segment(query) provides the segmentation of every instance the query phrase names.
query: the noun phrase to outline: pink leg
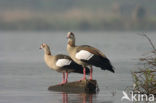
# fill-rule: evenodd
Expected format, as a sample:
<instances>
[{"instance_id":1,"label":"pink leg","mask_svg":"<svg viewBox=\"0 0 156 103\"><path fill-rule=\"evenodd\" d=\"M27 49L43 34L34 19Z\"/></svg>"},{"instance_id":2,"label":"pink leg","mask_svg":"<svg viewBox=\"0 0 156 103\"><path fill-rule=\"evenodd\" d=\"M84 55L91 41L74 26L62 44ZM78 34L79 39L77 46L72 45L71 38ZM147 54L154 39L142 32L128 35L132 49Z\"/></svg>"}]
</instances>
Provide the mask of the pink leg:
<instances>
[{"instance_id":1,"label":"pink leg","mask_svg":"<svg viewBox=\"0 0 156 103\"><path fill-rule=\"evenodd\" d=\"M92 80L92 74L93 70L91 65L90 70L90 80Z\"/></svg>"},{"instance_id":2,"label":"pink leg","mask_svg":"<svg viewBox=\"0 0 156 103\"><path fill-rule=\"evenodd\" d=\"M83 78L80 80L85 80L86 78L86 70L87 69L83 68Z\"/></svg>"},{"instance_id":3,"label":"pink leg","mask_svg":"<svg viewBox=\"0 0 156 103\"><path fill-rule=\"evenodd\" d=\"M65 83L69 82L68 81L68 72L66 72L66 76Z\"/></svg>"}]
</instances>

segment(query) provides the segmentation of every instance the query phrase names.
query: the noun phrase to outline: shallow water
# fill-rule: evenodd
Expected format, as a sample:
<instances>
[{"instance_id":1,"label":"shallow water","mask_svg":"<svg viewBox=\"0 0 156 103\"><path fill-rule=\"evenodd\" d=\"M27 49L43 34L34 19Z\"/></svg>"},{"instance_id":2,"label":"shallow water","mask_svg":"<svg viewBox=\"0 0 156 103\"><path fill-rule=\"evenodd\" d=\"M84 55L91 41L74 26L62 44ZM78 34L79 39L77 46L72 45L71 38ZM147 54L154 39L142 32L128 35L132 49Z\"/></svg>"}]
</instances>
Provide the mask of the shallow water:
<instances>
[{"instance_id":1,"label":"shallow water","mask_svg":"<svg viewBox=\"0 0 156 103\"><path fill-rule=\"evenodd\" d=\"M54 85L61 82L62 75L61 74L51 70L45 65L43 58L43 51L39 49L41 43L47 43L51 48L52 54L56 54L61 53L67 54L66 49L67 40L66 39L66 32L0 32L0 103L62 103L121 103L122 91L128 86L132 86L131 71L137 70L138 64L137 66L138 58L152 50L147 40L143 37L136 35L140 32L76 32L76 41L78 45L86 44L91 45L103 51L112 62L116 69L115 75L107 71L103 71L98 68L94 68L93 77L97 80L100 90L97 94L72 94L56 92L48 91L47 89L50 85ZM79 80L83 76L80 74L69 74L69 81ZM156 36L154 31L148 34L152 39L154 43Z\"/></svg>"}]
</instances>

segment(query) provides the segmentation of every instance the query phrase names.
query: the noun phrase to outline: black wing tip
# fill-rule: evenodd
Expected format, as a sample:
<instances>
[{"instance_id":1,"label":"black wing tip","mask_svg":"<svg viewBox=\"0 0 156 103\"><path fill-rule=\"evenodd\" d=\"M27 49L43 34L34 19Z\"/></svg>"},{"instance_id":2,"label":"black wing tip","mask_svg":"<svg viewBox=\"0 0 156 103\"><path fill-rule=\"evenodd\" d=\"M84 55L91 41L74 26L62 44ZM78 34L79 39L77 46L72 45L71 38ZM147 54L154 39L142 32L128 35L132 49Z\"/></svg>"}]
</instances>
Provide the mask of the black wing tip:
<instances>
[{"instance_id":1,"label":"black wing tip","mask_svg":"<svg viewBox=\"0 0 156 103\"><path fill-rule=\"evenodd\" d=\"M115 73L114 69L111 69L110 72Z\"/></svg>"},{"instance_id":2,"label":"black wing tip","mask_svg":"<svg viewBox=\"0 0 156 103\"><path fill-rule=\"evenodd\" d=\"M100 68L103 70L107 70L113 73L115 73L115 68L111 65L107 66Z\"/></svg>"},{"instance_id":3,"label":"black wing tip","mask_svg":"<svg viewBox=\"0 0 156 103\"><path fill-rule=\"evenodd\" d=\"M111 71L113 73L115 73L115 69L116 69L113 65Z\"/></svg>"},{"instance_id":4,"label":"black wing tip","mask_svg":"<svg viewBox=\"0 0 156 103\"><path fill-rule=\"evenodd\" d=\"M107 70L113 73L115 73L115 69L111 63L108 58L103 58L104 64L103 66L102 64L102 69L105 70Z\"/></svg>"},{"instance_id":5,"label":"black wing tip","mask_svg":"<svg viewBox=\"0 0 156 103\"><path fill-rule=\"evenodd\" d=\"M113 73L115 73L114 69L106 69L102 68L102 70L107 70Z\"/></svg>"}]
</instances>

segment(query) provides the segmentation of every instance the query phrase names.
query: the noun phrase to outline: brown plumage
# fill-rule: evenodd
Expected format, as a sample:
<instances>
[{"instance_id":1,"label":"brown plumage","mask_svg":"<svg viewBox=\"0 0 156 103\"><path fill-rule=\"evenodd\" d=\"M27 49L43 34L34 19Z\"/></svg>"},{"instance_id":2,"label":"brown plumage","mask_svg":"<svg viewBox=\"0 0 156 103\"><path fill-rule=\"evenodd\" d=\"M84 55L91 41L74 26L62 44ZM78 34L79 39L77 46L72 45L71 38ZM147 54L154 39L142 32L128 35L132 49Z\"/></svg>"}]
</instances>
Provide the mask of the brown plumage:
<instances>
[{"instance_id":1,"label":"brown plumage","mask_svg":"<svg viewBox=\"0 0 156 103\"><path fill-rule=\"evenodd\" d=\"M75 44L75 38L74 33L70 32L69 31L67 35L68 41L67 50L71 58L77 63L83 66L83 67L90 66L92 68L91 66L93 65L94 66L99 67L103 70L108 70L114 73L114 71L113 67L110 62L108 58L99 50L93 47L87 45L77 46ZM83 80L85 78L85 74L84 76ZM91 76L90 78L92 78Z\"/></svg>"},{"instance_id":2,"label":"brown plumage","mask_svg":"<svg viewBox=\"0 0 156 103\"><path fill-rule=\"evenodd\" d=\"M50 68L57 71L58 72L62 72L63 74L63 82L61 83L66 83L68 80L68 73L72 72L79 73L83 73L83 69L81 65L79 65L72 60L69 56L61 54L55 55L55 56L51 54L49 46L47 44L43 43L40 48L41 49L45 50L44 51L44 58L45 62L48 66ZM89 73L89 69L87 67L87 74ZM66 74L66 80L65 77L65 72Z\"/></svg>"},{"instance_id":3,"label":"brown plumage","mask_svg":"<svg viewBox=\"0 0 156 103\"><path fill-rule=\"evenodd\" d=\"M86 50L93 54L101 56L105 58L107 57L102 53L102 52L95 48L88 45L81 45L83 46L78 46L77 51L78 52L81 50Z\"/></svg>"}]
</instances>

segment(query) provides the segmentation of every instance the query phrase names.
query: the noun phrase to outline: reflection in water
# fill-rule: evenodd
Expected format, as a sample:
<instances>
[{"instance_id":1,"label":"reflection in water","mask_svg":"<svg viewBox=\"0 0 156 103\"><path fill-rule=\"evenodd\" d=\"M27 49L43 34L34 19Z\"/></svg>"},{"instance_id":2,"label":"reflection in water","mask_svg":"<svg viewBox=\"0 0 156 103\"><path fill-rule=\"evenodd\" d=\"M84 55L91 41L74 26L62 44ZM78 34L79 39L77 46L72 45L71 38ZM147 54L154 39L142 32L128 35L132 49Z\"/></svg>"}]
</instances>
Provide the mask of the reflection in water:
<instances>
[{"instance_id":1,"label":"reflection in water","mask_svg":"<svg viewBox=\"0 0 156 103\"><path fill-rule=\"evenodd\" d=\"M72 102L77 103L94 103L92 102L93 100L92 99L94 94L88 94L84 93L76 95L76 96L76 98L74 97L75 95L71 95L70 94L66 93L63 92L62 95L62 103L74 103ZM69 96L67 95L70 95L70 98Z\"/></svg>"},{"instance_id":2,"label":"reflection in water","mask_svg":"<svg viewBox=\"0 0 156 103\"><path fill-rule=\"evenodd\" d=\"M62 103L68 103L68 94L64 93L62 93Z\"/></svg>"},{"instance_id":3,"label":"reflection in water","mask_svg":"<svg viewBox=\"0 0 156 103\"><path fill-rule=\"evenodd\" d=\"M111 100L109 101L110 100L104 101L106 100L102 101L96 100L96 95L98 94L89 94L85 93L75 94L70 94L62 92L61 95L62 93L62 101L61 99L62 103L113 103L113 100Z\"/></svg>"},{"instance_id":4,"label":"reflection in water","mask_svg":"<svg viewBox=\"0 0 156 103\"><path fill-rule=\"evenodd\" d=\"M92 103L92 98L93 94L88 94L82 93L84 94L80 94L82 98L82 103L88 103ZM88 101L89 102L87 102L87 101Z\"/></svg>"}]
</instances>

